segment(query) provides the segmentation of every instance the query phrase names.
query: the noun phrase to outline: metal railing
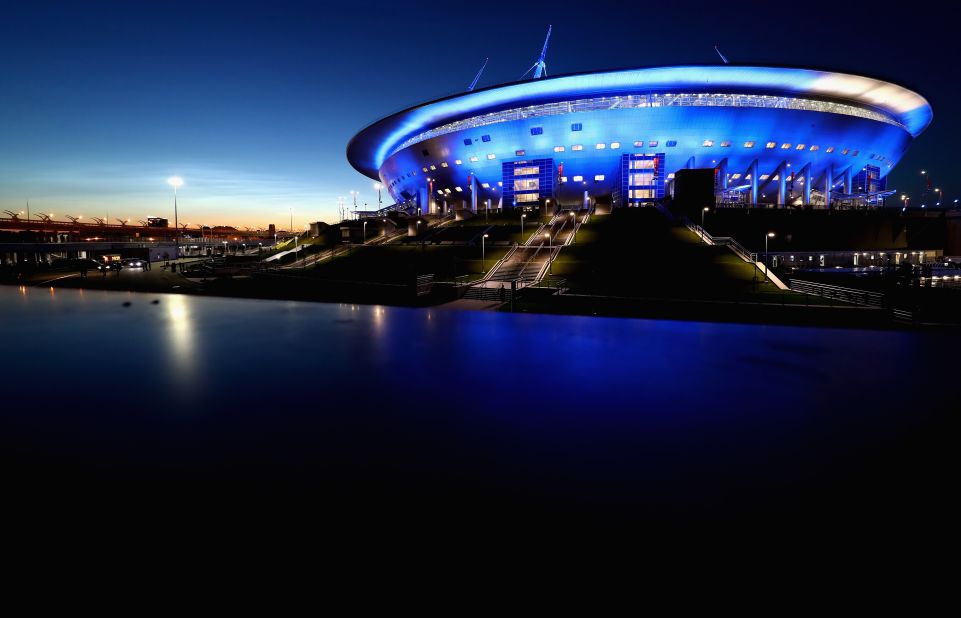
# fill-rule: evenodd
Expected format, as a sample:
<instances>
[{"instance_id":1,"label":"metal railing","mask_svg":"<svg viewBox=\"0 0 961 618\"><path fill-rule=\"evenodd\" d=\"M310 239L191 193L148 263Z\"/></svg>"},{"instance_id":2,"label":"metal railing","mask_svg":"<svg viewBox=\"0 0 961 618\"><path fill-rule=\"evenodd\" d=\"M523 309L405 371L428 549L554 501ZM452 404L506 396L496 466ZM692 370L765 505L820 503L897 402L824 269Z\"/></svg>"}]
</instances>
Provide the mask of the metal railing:
<instances>
[{"instance_id":1,"label":"metal railing","mask_svg":"<svg viewBox=\"0 0 961 618\"><path fill-rule=\"evenodd\" d=\"M789 281L790 289L799 292L818 296L857 305L880 308L884 305L884 294L875 292L825 284L802 280L793 279Z\"/></svg>"}]
</instances>

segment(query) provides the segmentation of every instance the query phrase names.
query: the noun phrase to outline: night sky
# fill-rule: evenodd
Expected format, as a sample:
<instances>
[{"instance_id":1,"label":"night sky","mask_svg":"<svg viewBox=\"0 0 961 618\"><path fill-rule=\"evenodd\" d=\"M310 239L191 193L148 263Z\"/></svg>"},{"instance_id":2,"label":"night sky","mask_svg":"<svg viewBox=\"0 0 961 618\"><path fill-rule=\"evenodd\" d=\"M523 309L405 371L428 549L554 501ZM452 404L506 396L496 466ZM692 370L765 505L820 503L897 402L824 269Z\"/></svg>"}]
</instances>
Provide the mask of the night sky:
<instances>
[{"instance_id":1,"label":"night sky","mask_svg":"<svg viewBox=\"0 0 961 618\"><path fill-rule=\"evenodd\" d=\"M410 105L464 90L487 55L491 60L480 86L517 80L536 59L549 22L555 27L547 59L549 74L653 65L720 62L712 48L716 42L733 63L758 63L827 68L885 78L921 92L934 107L934 121L890 176L889 185L920 199L925 168L949 201L961 196L961 186L948 153L961 137L956 105L959 89L951 19L928 9L906 12L907 2L887 10L882 3L722 3L558 2L349 2L335 7L317 2L49 2L4 2L0 19L0 209L23 210L29 197L32 212L140 219L148 215L172 216L172 196L164 179L177 173L186 181L180 193L180 222L287 227L291 208L295 227L337 217L337 198L357 189L360 203L377 201L372 181L351 170L344 153L349 138L368 123Z\"/></svg>"}]
</instances>

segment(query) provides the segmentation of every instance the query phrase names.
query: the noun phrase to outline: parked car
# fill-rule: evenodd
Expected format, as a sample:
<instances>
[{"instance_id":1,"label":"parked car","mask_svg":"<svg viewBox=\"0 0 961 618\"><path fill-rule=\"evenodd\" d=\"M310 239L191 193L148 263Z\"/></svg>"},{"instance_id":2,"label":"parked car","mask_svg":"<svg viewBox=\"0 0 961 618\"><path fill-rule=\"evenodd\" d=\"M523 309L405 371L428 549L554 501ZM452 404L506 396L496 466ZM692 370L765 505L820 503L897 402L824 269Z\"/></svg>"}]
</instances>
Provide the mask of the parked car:
<instances>
[{"instance_id":1,"label":"parked car","mask_svg":"<svg viewBox=\"0 0 961 618\"><path fill-rule=\"evenodd\" d=\"M145 260L141 258L128 258L121 261L123 268L138 268L145 271L147 265Z\"/></svg>"},{"instance_id":2,"label":"parked car","mask_svg":"<svg viewBox=\"0 0 961 618\"><path fill-rule=\"evenodd\" d=\"M97 270L102 271L108 271L115 270L119 271L123 268L122 261L111 261L109 262L98 262Z\"/></svg>"}]
</instances>

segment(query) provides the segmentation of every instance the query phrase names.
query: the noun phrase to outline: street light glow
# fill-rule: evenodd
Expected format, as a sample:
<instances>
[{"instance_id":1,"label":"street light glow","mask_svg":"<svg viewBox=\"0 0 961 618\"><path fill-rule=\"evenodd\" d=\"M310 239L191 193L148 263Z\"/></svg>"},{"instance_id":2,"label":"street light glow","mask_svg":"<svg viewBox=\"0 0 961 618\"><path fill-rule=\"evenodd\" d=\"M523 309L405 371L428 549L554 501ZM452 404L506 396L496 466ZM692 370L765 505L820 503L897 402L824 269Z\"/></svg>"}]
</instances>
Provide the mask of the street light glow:
<instances>
[{"instance_id":1,"label":"street light glow","mask_svg":"<svg viewBox=\"0 0 961 618\"><path fill-rule=\"evenodd\" d=\"M167 179L167 183L175 189L180 188L183 184L183 179L178 176L172 176Z\"/></svg>"}]
</instances>

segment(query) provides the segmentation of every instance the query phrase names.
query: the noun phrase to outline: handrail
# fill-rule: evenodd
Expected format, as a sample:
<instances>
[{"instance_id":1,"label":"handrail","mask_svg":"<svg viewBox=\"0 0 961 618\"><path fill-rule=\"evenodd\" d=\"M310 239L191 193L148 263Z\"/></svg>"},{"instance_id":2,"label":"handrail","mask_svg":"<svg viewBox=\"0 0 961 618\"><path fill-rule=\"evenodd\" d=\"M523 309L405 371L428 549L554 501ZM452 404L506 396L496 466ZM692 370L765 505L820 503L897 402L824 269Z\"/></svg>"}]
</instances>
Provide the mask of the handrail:
<instances>
[{"instance_id":1,"label":"handrail","mask_svg":"<svg viewBox=\"0 0 961 618\"><path fill-rule=\"evenodd\" d=\"M875 307L882 307L884 303L884 293L875 292L803 280L793 279L790 282L790 289L800 292L844 301L852 304Z\"/></svg>"},{"instance_id":2,"label":"handrail","mask_svg":"<svg viewBox=\"0 0 961 618\"><path fill-rule=\"evenodd\" d=\"M761 270L764 275L768 279L777 287L782 290L786 290L790 287L785 285L779 278L770 272L766 264L759 263L756 258L756 254L751 253L732 237L714 237L702 227L690 221L689 217L683 217L681 220L688 229L699 236L704 243L710 245L726 246L734 253L744 261L752 264Z\"/></svg>"}]
</instances>

